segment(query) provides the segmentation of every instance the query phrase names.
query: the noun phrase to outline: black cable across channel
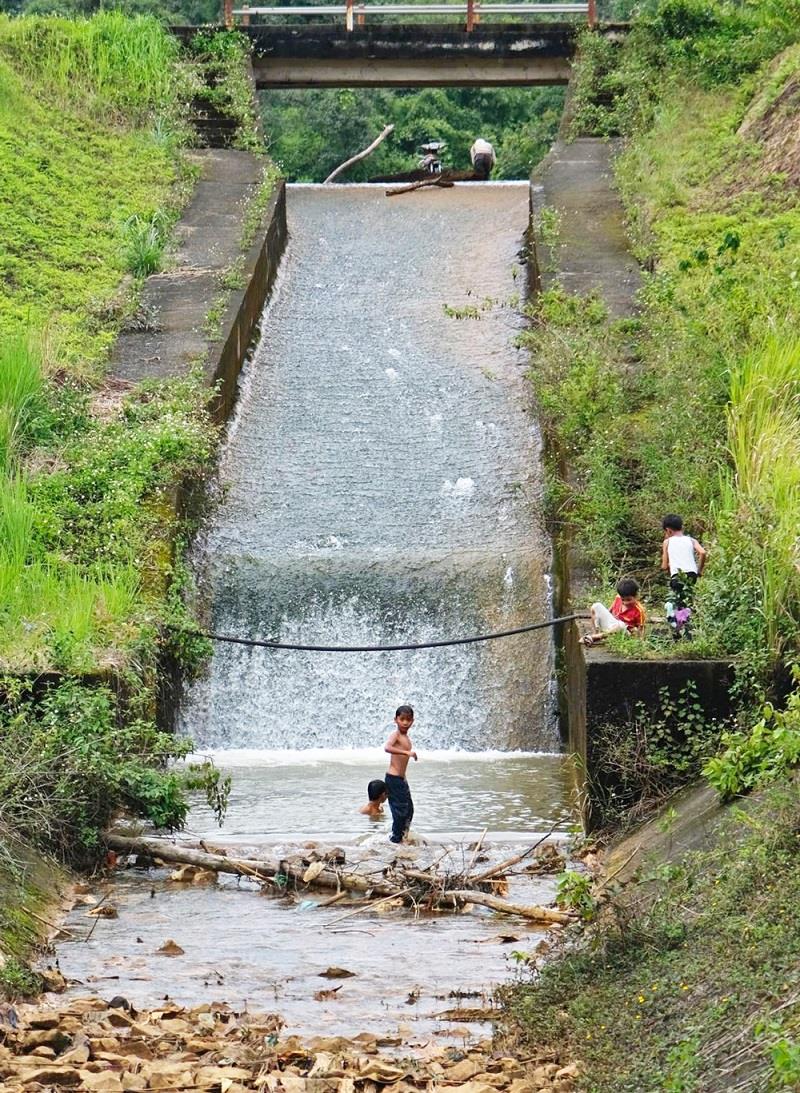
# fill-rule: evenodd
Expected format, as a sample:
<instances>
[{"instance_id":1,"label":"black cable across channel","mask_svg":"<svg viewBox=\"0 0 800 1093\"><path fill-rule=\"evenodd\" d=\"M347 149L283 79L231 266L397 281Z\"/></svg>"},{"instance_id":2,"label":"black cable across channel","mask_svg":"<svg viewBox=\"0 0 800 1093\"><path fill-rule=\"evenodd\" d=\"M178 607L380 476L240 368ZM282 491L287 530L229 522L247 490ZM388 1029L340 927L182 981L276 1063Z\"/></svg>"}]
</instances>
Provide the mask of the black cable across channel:
<instances>
[{"instance_id":1,"label":"black cable across channel","mask_svg":"<svg viewBox=\"0 0 800 1093\"><path fill-rule=\"evenodd\" d=\"M354 653L415 650L464 645L513 636L588 617L584 615L572 614L507 630L473 636L425 642L377 645L335 646L283 642L267 639L251 639L212 633L203 633L202 636L215 641L246 646L283 650L332 653Z\"/></svg>"}]
</instances>

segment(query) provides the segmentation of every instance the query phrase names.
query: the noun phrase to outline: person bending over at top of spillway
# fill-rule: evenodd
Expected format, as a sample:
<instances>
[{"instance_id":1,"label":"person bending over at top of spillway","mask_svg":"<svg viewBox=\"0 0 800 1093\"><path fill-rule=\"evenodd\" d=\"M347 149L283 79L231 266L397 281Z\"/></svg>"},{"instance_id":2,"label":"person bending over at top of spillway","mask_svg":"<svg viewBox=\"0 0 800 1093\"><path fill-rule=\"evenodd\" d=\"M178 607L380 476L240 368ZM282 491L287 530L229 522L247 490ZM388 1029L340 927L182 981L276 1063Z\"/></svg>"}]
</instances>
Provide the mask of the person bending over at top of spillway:
<instances>
[{"instance_id":1,"label":"person bending over at top of spillway","mask_svg":"<svg viewBox=\"0 0 800 1093\"><path fill-rule=\"evenodd\" d=\"M413 708L407 705L402 705L397 708L394 720L396 727L390 734L384 749L391 757L385 783L392 820L391 843L401 843L407 834L414 814L414 809L409 787L405 776L409 759L417 760L417 753L413 750L408 732L414 720Z\"/></svg>"},{"instance_id":2,"label":"person bending over at top of spillway","mask_svg":"<svg viewBox=\"0 0 800 1093\"><path fill-rule=\"evenodd\" d=\"M384 814L382 806L387 799L387 792L385 782L379 779L373 779L368 784L367 790L368 794L368 802L359 810L361 814L367 815L372 819L376 819L383 818Z\"/></svg>"},{"instance_id":3,"label":"person bending over at top of spillway","mask_svg":"<svg viewBox=\"0 0 800 1093\"><path fill-rule=\"evenodd\" d=\"M483 180L488 180L491 171L496 162L496 157L494 149L491 143L481 138L477 138L470 149L470 158L475 174Z\"/></svg>"}]
</instances>

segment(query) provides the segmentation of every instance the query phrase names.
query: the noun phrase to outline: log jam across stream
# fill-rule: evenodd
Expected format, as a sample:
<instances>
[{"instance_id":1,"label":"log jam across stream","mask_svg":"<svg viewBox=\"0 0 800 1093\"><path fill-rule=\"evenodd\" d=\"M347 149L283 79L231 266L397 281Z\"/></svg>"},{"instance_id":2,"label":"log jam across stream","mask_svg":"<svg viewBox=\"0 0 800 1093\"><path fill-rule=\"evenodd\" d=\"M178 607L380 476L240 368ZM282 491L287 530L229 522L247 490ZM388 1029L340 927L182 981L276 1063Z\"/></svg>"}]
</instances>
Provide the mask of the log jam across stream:
<instances>
[{"instance_id":1,"label":"log jam across stream","mask_svg":"<svg viewBox=\"0 0 800 1093\"><path fill-rule=\"evenodd\" d=\"M289 249L253 360L245 368L239 405L223 453L219 499L193 555L207 627L218 633L331 645L433 640L510 628L549 617L549 546L540 522L540 441L523 376L528 359L515 345L526 286L523 247L528 217L528 187L521 184L462 185L387 199L380 186L289 187ZM231 805L222 831L199 801L189 819L187 838L243 859L313 859L339 846L347 862L380 884L399 854L407 869L465 871L475 841L486 832L475 868L510 857L550 829L563 834L571 820L568 779L559 751L552 696L552 635L542 631L492 643L426 651L338 656L217 646L207 676L192 686L181 711L181 727L234 778ZM189 1007L219 1001L280 1014L288 1033L354 1035L361 1032L399 1036L402 1051L427 1040L457 1039L490 1015L493 987L514 974L513 950L531 950L549 927L475 906L456 915L392 900L351 916L351 897L330 906L317 890L261 888L255 879L227 876L200 884L171 876L171 866L129 868L83 897L113 906L117 917L87 917L92 905L78 903L67 919L73 937L58 948L73 993L119 994L148 1007L167 996ZM408 771L416 808L413 828L428 844L398 849L387 842L387 821L372 823L358 812L369 780L385 773L384 743L396 705L409 701L417 712L411 736L420 758ZM554 879L520 867L503 898L522 905L552 903ZM330 966L352 973L332 982L324 977Z\"/></svg>"}]
</instances>

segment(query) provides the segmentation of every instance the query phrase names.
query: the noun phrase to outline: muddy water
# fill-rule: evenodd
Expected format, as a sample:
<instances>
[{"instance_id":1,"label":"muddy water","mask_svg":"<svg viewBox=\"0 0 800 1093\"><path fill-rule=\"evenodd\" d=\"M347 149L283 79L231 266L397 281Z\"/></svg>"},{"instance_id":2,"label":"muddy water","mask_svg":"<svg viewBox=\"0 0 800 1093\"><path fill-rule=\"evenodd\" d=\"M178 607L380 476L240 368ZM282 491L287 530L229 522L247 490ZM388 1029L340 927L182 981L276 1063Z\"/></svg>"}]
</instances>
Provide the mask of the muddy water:
<instances>
[{"instance_id":1,"label":"muddy water","mask_svg":"<svg viewBox=\"0 0 800 1093\"><path fill-rule=\"evenodd\" d=\"M379 187L289 188L291 242L260 345L244 376L239 408L223 453L222 499L195 554L207 623L218 632L328 644L418 641L503 629L549 616L548 545L538 521L540 440L526 402L525 359L514 346L524 281L519 254L529 214L526 184L460 186L388 200ZM309 844L344 847L348 862L381 872L398 851L387 843L387 819L375 825L359 814L367 781L384 773L387 724L397 703L412 702L418 713L411 735L421 758L409 772L416 808L414 829L429 845L400 852L455 872L471 857L467 848L486 828L489 860L501 859L553 826L563 833L570 821L569 783L559 755L551 698L551 644L548 632L500 642L413 653L335 656L217 647L207 677L192 688L182 714L182 728L234 778L231 805L221 832L199 802L190 817L189 834L243 851L289 854ZM201 889L169 880L168 872L130 869L103 893L119 917L94 920L78 905L69 920L77 939L60 947L61 966L75 990L124 995L140 1005L154 1005L166 994L187 1005L218 999L282 1013L290 1032L400 1034L405 1046L420 1038L459 1036L445 1010L483 1006L497 984L513 975L512 951L531 949L542 935L530 926L477 909L463 915L412 915L398 908L341 919L344 907L318 908L314 898L268 899L245 881ZM510 899L549 903L553 879L523 876L512 880ZM320 977L331 964L355 973L342 981ZM157 952L169 937L185 951L173 959Z\"/></svg>"},{"instance_id":2,"label":"muddy water","mask_svg":"<svg viewBox=\"0 0 800 1093\"><path fill-rule=\"evenodd\" d=\"M199 836L228 843L288 840L298 837L350 842L366 834L380 832L388 838L389 818L377 824L357 812L366 799L367 781L384 774L387 758L380 748L349 751L317 749L211 753L218 766L233 778L230 805L221 832L209 810L198 803L189 822L192 832ZM492 842L548 830L555 822L560 830L570 823L568 775L561 756L534 753L423 751L407 774L415 802L414 829L426 837L441 841L470 842L485 828Z\"/></svg>"},{"instance_id":3,"label":"muddy water","mask_svg":"<svg viewBox=\"0 0 800 1093\"><path fill-rule=\"evenodd\" d=\"M315 906L320 896L296 899L266 897L249 881L227 880L210 889L170 881L167 870L126 870L107 891L95 890L95 897L105 896L118 912L117 919L88 919L85 905L76 908L65 923L76 937L59 948L60 965L75 995L93 991L106 998L122 994L138 1007L156 1007L165 996L186 1006L222 1000L238 1007L279 1013L286 1023L285 1033L353 1035L364 1030L400 1038L406 1047L424 1041L470 1037L485 1031L496 986L514 975L514 951L531 951L543 934L522 921L477 909L460 915L419 913L391 908L354 916L347 902L326 908ZM462 870L473 855L465 846L434 844L421 848L403 848L402 855L422 867L435 860L442 869ZM396 855L381 838L363 845L343 847L350 863L362 861L361 869L381 871ZM553 888L550 879L531 877L512 882L510 898L526 902L550 902ZM494 844L491 859L520 850L519 844ZM185 951L172 957L157 952L171 938ZM333 965L353 974L331 980L323 975ZM447 1011L485 1010L484 1016ZM270 850L280 853L291 848L281 843Z\"/></svg>"}]
</instances>

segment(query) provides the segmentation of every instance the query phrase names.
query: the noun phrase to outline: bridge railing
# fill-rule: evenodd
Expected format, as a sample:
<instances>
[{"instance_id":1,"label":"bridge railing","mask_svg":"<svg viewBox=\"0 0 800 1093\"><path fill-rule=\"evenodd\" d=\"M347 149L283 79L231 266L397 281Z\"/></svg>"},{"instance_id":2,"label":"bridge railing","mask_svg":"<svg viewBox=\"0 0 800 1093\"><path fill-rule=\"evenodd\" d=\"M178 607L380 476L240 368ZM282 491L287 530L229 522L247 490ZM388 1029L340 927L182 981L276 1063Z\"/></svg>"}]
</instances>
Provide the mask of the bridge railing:
<instances>
[{"instance_id":1,"label":"bridge railing","mask_svg":"<svg viewBox=\"0 0 800 1093\"><path fill-rule=\"evenodd\" d=\"M481 0L459 0L449 3L423 0L418 3L375 3L362 0L347 0L343 2L293 6L285 5L251 6L244 4L239 8L234 8L232 0L224 0L224 22L229 28L238 23L247 27L253 17L295 16L312 18L322 16L339 18L343 17L346 31L351 33L356 26L365 26L368 15L412 16L457 15L462 17L466 31L472 31L484 17L489 18L496 14L534 17L544 15L582 15L591 27L597 23L597 0L569 3L504 0L485 2Z\"/></svg>"}]
</instances>

